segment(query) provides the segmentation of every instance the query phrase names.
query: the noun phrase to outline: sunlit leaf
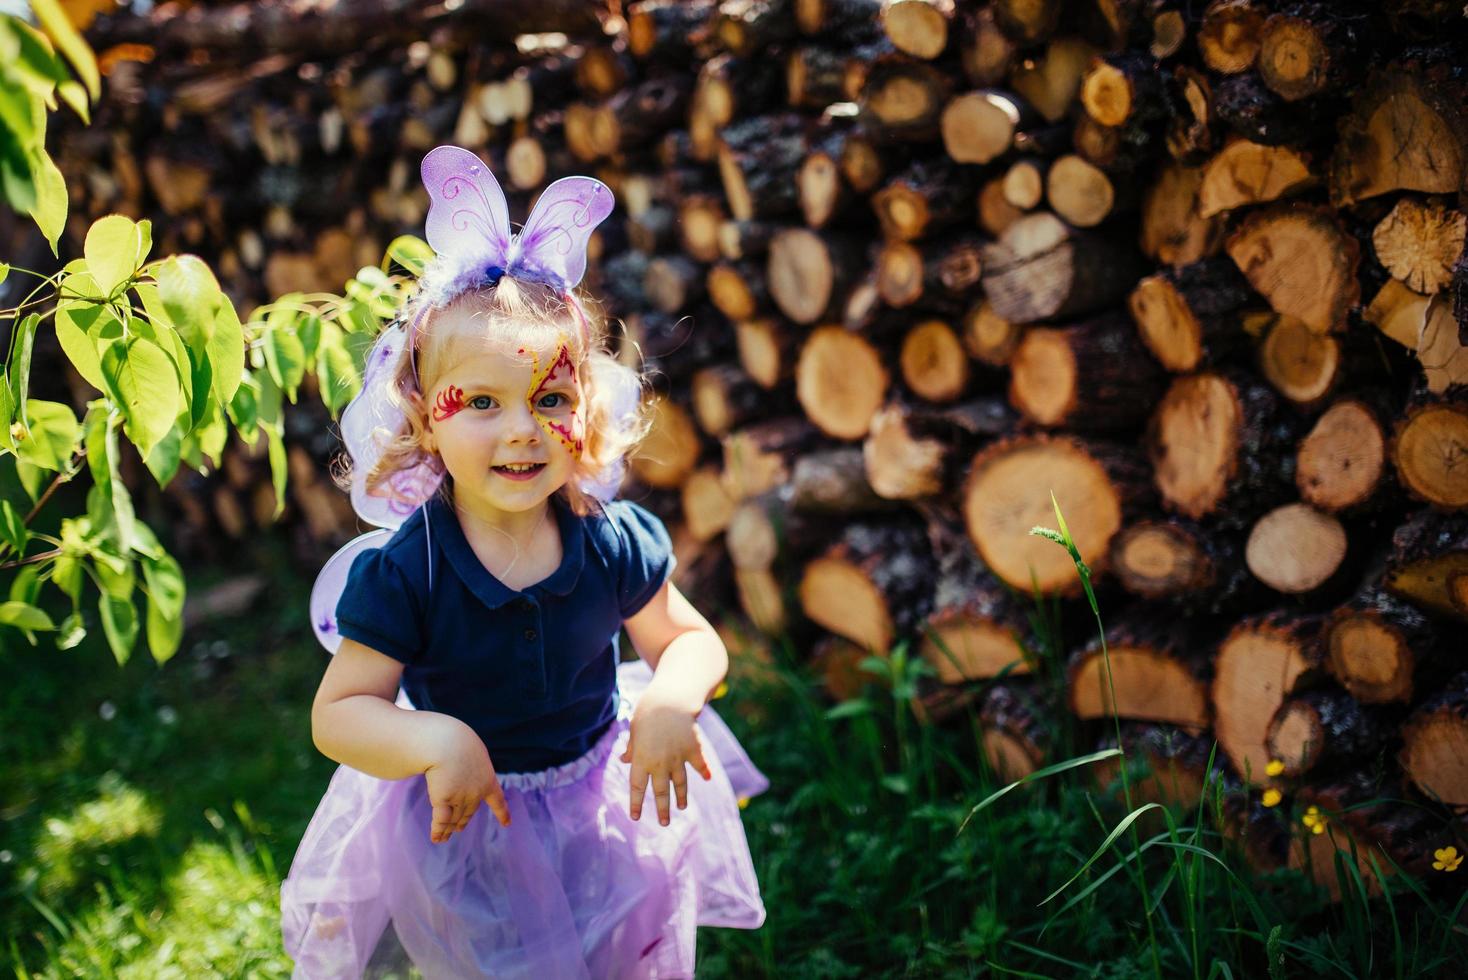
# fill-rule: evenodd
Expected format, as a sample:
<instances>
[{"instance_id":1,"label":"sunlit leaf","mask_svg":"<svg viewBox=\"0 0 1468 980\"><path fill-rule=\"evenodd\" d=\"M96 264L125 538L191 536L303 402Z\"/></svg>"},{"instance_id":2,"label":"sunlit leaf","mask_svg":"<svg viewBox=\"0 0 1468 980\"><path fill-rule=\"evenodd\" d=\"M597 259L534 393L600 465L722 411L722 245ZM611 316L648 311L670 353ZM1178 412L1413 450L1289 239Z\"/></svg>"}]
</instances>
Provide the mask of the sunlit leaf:
<instances>
[{"instance_id":1,"label":"sunlit leaf","mask_svg":"<svg viewBox=\"0 0 1468 980\"><path fill-rule=\"evenodd\" d=\"M133 337L125 342L112 344L103 355L102 368L108 391L123 410L128 436L145 456L172 428L180 408L180 392L178 376L171 358L158 346L141 337Z\"/></svg>"},{"instance_id":2,"label":"sunlit leaf","mask_svg":"<svg viewBox=\"0 0 1468 980\"><path fill-rule=\"evenodd\" d=\"M80 644L87 634L82 616L77 612L73 612L66 617L61 624L56 639L56 645L58 650L69 650Z\"/></svg>"},{"instance_id":3,"label":"sunlit leaf","mask_svg":"<svg viewBox=\"0 0 1468 980\"><path fill-rule=\"evenodd\" d=\"M69 60L94 101L100 94L100 76L95 57L91 49L73 26L57 0L29 0L37 21L56 47Z\"/></svg>"},{"instance_id":4,"label":"sunlit leaf","mask_svg":"<svg viewBox=\"0 0 1468 980\"><path fill-rule=\"evenodd\" d=\"M122 599L106 594L99 596L99 610L104 631L109 646L119 665L124 665L129 658L137 637L139 627L135 605L130 599Z\"/></svg>"},{"instance_id":5,"label":"sunlit leaf","mask_svg":"<svg viewBox=\"0 0 1468 980\"><path fill-rule=\"evenodd\" d=\"M23 319L15 329L10 360L7 370L11 402L14 407L14 414L24 423L28 422L27 399L35 333L40 320L39 314L31 314Z\"/></svg>"},{"instance_id":6,"label":"sunlit leaf","mask_svg":"<svg viewBox=\"0 0 1468 980\"><path fill-rule=\"evenodd\" d=\"M304 376L306 363L304 346L294 332L288 329L271 329L265 335L266 364L271 377L294 404L297 389Z\"/></svg>"},{"instance_id":7,"label":"sunlit leaf","mask_svg":"<svg viewBox=\"0 0 1468 980\"><path fill-rule=\"evenodd\" d=\"M17 554L23 554L25 549L28 536L23 515L7 500L0 500L0 536L3 536L4 542Z\"/></svg>"},{"instance_id":8,"label":"sunlit leaf","mask_svg":"<svg viewBox=\"0 0 1468 980\"><path fill-rule=\"evenodd\" d=\"M268 444L268 453L276 502L272 517L277 519L283 511L285 501L285 492L288 474L288 459L279 425L265 428Z\"/></svg>"},{"instance_id":9,"label":"sunlit leaf","mask_svg":"<svg viewBox=\"0 0 1468 980\"><path fill-rule=\"evenodd\" d=\"M106 307L83 300L62 299L57 305L54 319L57 336L63 351L81 376L99 391L106 391L96 342L93 338L93 330L98 327L98 320L108 319L115 322L116 318Z\"/></svg>"},{"instance_id":10,"label":"sunlit leaf","mask_svg":"<svg viewBox=\"0 0 1468 980\"><path fill-rule=\"evenodd\" d=\"M0 626L9 626L30 631L50 631L56 628L54 623L43 610L22 602L8 601L0 604Z\"/></svg>"},{"instance_id":11,"label":"sunlit leaf","mask_svg":"<svg viewBox=\"0 0 1468 980\"><path fill-rule=\"evenodd\" d=\"M140 226L124 215L112 214L99 219L89 228L84 245L84 254L88 271L96 282L103 296L111 297L120 285L132 277L141 264L145 251L145 235Z\"/></svg>"},{"instance_id":12,"label":"sunlit leaf","mask_svg":"<svg viewBox=\"0 0 1468 980\"><path fill-rule=\"evenodd\" d=\"M156 267L157 293L172 323L194 350L205 351L216 326L216 313L222 294L216 279L206 263L194 255L175 255Z\"/></svg>"},{"instance_id":13,"label":"sunlit leaf","mask_svg":"<svg viewBox=\"0 0 1468 980\"><path fill-rule=\"evenodd\" d=\"M64 177L52 158L41 147L32 154L32 177L36 200L28 210L47 241L54 255L58 254L58 241L65 228L68 212L69 200Z\"/></svg>"},{"instance_id":14,"label":"sunlit leaf","mask_svg":"<svg viewBox=\"0 0 1468 980\"><path fill-rule=\"evenodd\" d=\"M22 461L45 470L61 471L69 462L80 432L78 420L70 407L63 404L35 399L30 399L27 405L29 420L24 437L17 443L17 454Z\"/></svg>"},{"instance_id":15,"label":"sunlit leaf","mask_svg":"<svg viewBox=\"0 0 1468 980\"><path fill-rule=\"evenodd\" d=\"M317 348L316 370L319 389L322 399L335 418L360 390L360 377L351 354L346 347L344 334L336 324L323 321Z\"/></svg>"},{"instance_id":16,"label":"sunlit leaf","mask_svg":"<svg viewBox=\"0 0 1468 980\"><path fill-rule=\"evenodd\" d=\"M386 251L389 258L403 267L415 276L421 275L428 261L436 256L433 250L423 239L410 235L404 235L393 240L388 246Z\"/></svg>"},{"instance_id":17,"label":"sunlit leaf","mask_svg":"<svg viewBox=\"0 0 1468 980\"><path fill-rule=\"evenodd\" d=\"M222 294L215 313L214 330L208 341L207 348L211 366L213 387L220 404L226 405L230 404L240 383L244 368L244 336L242 326L230 300Z\"/></svg>"}]
</instances>

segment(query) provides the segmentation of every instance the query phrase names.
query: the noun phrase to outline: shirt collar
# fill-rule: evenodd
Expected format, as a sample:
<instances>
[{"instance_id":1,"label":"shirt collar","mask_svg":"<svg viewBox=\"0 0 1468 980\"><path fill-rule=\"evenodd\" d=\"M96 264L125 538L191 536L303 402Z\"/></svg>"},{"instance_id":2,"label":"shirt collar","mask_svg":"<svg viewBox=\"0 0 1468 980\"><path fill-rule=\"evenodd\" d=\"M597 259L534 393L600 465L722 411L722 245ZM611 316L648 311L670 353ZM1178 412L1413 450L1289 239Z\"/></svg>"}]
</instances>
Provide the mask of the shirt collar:
<instances>
[{"instance_id":1,"label":"shirt collar","mask_svg":"<svg viewBox=\"0 0 1468 980\"><path fill-rule=\"evenodd\" d=\"M454 570L474 595L490 608L496 608L530 593L547 592L563 596L570 594L579 579L584 563L584 537L581 522L559 495L553 495L549 500L560 531L563 554L560 564L548 577L522 591L512 590L495 577L482 563L468 542L451 504L437 495L427 505L427 515L433 535Z\"/></svg>"}]
</instances>

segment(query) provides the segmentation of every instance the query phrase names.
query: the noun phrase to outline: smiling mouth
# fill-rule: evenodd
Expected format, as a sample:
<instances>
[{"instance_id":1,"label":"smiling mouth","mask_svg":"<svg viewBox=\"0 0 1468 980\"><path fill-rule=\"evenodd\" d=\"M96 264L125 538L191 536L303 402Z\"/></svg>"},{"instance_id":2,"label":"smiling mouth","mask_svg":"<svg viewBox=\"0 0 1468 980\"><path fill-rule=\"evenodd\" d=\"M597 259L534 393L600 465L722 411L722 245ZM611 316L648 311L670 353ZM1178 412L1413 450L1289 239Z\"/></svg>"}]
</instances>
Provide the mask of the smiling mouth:
<instances>
[{"instance_id":1,"label":"smiling mouth","mask_svg":"<svg viewBox=\"0 0 1468 980\"><path fill-rule=\"evenodd\" d=\"M508 476L521 478L535 475L545 468L545 463L527 463L525 464L504 464L492 467L495 472Z\"/></svg>"}]
</instances>

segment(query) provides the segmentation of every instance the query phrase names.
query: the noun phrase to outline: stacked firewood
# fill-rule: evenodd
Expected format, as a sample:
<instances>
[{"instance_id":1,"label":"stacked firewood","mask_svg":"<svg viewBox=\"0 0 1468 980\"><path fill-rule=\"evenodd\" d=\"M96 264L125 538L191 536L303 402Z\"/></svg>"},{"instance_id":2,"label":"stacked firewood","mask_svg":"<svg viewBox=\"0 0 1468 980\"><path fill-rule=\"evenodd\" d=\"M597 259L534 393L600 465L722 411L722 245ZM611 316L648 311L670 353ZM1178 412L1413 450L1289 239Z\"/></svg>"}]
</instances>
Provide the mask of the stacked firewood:
<instances>
[{"instance_id":1,"label":"stacked firewood","mask_svg":"<svg viewBox=\"0 0 1468 980\"><path fill-rule=\"evenodd\" d=\"M309 56L308 41L223 73L194 58L180 76L119 57L114 69L165 100L136 99L76 146L90 208L166 214L162 242L214 256L231 288L253 297L334 286L396 233L419 230L426 207L415 165L429 147L449 140L482 152L524 210L530 192L565 173L595 173L614 187L620 208L596 236L590 283L625 328L624 356L652 372L654 428L629 487L674 526L683 586L706 604L727 596L759 630L809 639L833 693L859 691L862 659L905 640L933 669L917 707L932 720L974 719L996 770L1020 776L1047 760L1064 708L1102 733L1119 714L1126 743L1153 763L1153 796L1197 799L1215 738L1248 850L1262 863L1307 865L1337 887L1320 844L1355 842L1364 869L1379 846L1404 869L1423 871L1453 831L1445 810L1468 804L1468 393L1468 33L1460 3L1214 3L1200 9L1172 0L640 0L591 32L527 36L497 47L451 25L405 45L392 35L370 50ZM1098 587L1107 631L1104 657L1070 556L1030 528L1055 525L1052 494ZM1032 622L1038 595L1069 602L1067 647L1042 653ZM1045 655L1067 657L1067 706L1050 705L1034 679ZM1282 816L1294 807L1330 833L1291 848Z\"/></svg>"}]
</instances>

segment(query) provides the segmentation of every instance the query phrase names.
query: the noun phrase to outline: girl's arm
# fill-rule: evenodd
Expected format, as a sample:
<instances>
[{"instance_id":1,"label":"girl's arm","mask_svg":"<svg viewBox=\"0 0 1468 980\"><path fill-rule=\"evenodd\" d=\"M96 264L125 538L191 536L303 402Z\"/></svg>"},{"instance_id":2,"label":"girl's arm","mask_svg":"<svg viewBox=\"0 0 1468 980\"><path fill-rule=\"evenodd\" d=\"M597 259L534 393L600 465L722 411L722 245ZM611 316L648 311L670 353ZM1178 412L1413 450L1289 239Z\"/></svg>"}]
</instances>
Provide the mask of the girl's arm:
<instances>
[{"instance_id":1,"label":"girl's arm","mask_svg":"<svg viewBox=\"0 0 1468 980\"><path fill-rule=\"evenodd\" d=\"M644 608L624 622L635 649L654 668L654 677L639 700L632 719L630 738L621 760L630 763L629 817L639 820L647 786L650 781L660 824L669 825L672 798L679 809L687 808L687 766L691 766L705 779L712 778L694 720L727 672L727 652L720 637L674 586L667 582Z\"/></svg>"},{"instance_id":2,"label":"girl's arm","mask_svg":"<svg viewBox=\"0 0 1468 980\"><path fill-rule=\"evenodd\" d=\"M655 672L647 694L655 692L659 701L676 705L694 714L702 709L724 678L728 667L727 651L716 631L675 586L668 581L642 609L625 621L624 625L635 649Z\"/></svg>"},{"instance_id":3,"label":"girl's arm","mask_svg":"<svg viewBox=\"0 0 1468 980\"><path fill-rule=\"evenodd\" d=\"M321 682L312 709L312 736L317 749L333 760L377 778L393 780L423 773L439 757L446 739L453 738L452 727L468 727L446 715L402 709L394 705L404 664L356 641L344 638Z\"/></svg>"}]
</instances>

